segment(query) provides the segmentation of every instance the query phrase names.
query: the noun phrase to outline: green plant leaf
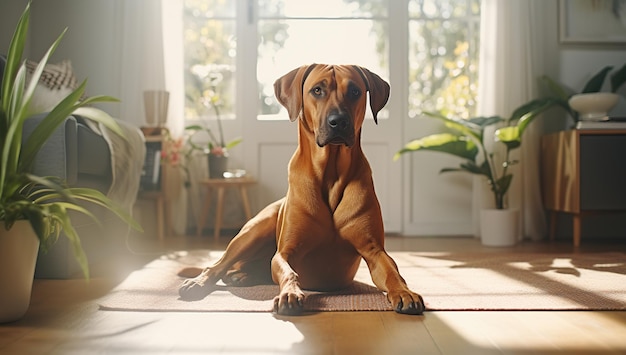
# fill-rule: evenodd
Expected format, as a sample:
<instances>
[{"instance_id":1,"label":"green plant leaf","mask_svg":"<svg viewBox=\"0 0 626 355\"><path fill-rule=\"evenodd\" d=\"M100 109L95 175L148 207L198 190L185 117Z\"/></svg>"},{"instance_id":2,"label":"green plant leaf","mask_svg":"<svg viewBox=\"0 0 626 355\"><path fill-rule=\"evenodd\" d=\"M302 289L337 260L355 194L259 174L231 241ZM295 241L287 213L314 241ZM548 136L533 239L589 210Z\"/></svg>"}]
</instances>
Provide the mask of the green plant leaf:
<instances>
[{"instance_id":1,"label":"green plant leaf","mask_svg":"<svg viewBox=\"0 0 626 355\"><path fill-rule=\"evenodd\" d=\"M544 75L540 77L540 82L544 84L549 90L551 92L555 95L562 100L567 101L573 93L569 90L568 90L563 86L558 83L548 76Z\"/></svg>"},{"instance_id":2,"label":"green plant leaf","mask_svg":"<svg viewBox=\"0 0 626 355\"><path fill-rule=\"evenodd\" d=\"M513 122L516 118L518 121L516 125L503 127L495 131L495 139L505 144L509 150L515 149L521 146L522 136L525 130L532 121L542 113L552 107L561 103L561 100L557 98L542 98L533 100L521 106L514 111L511 117L508 121Z\"/></svg>"},{"instance_id":3,"label":"green plant leaf","mask_svg":"<svg viewBox=\"0 0 626 355\"><path fill-rule=\"evenodd\" d=\"M491 188L496 188L499 193L504 196L508 190L512 181L513 177L513 175L512 174L508 174L503 176L496 181L496 186Z\"/></svg>"},{"instance_id":4,"label":"green plant leaf","mask_svg":"<svg viewBox=\"0 0 626 355\"><path fill-rule=\"evenodd\" d=\"M79 264L84 275L85 279L89 279L89 268L86 255L82 247L80 239L71 221L67 210L63 204L54 204L50 205L50 209L55 218L61 226L72 247L73 253L75 258Z\"/></svg>"},{"instance_id":5,"label":"green plant leaf","mask_svg":"<svg viewBox=\"0 0 626 355\"><path fill-rule=\"evenodd\" d=\"M67 189L73 198L93 203L102 206L106 208L115 214L132 228L140 232L143 231L142 227L134 220L130 214L115 202L99 191L89 188L80 188L76 187Z\"/></svg>"},{"instance_id":6,"label":"green plant leaf","mask_svg":"<svg viewBox=\"0 0 626 355\"><path fill-rule=\"evenodd\" d=\"M463 159L474 160L478 153L478 149L474 142L462 135L457 135L449 133L444 133L440 134L436 134L414 140L408 143L399 151L394 156L394 160L399 159L400 155L409 152L413 152L421 150L426 150L442 152L450 154L459 157Z\"/></svg>"},{"instance_id":7,"label":"green plant leaf","mask_svg":"<svg viewBox=\"0 0 626 355\"><path fill-rule=\"evenodd\" d=\"M9 112L9 98L12 91L12 84L14 83L15 77L20 67L28 30L30 17L30 1L29 1L19 20L9 46L9 49L7 53L7 59L2 80L2 91L1 102L2 104L0 109L6 113Z\"/></svg>"},{"instance_id":8,"label":"green plant leaf","mask_svg":"<svg viewBox=\"0 0 626 355\"><path fill-rule=\"evenodd\" d=\"M461 134L461 135L465 135L477 140L478 142L482 142L482 136L483 128L480 126L468 120L454 119L449 118L442 115L438 113L430 112L423 112L426 116L440 120L449 128Z\"/></svg>"},{"instance_id":9,"label":"green plant leaf","mask_svg":"<svg viewBox=\"0 0 626 355\"><path fill-rule=\"evenodd\" d=\"M606 66L593 76L586 84L580 93L591 93L600 92L604 83L604 81L607 75L613 68L613 66Z\"/></svg>"},{"instance_id":10,"label":"green plant leaf","mask_svg":"<svg viewBox=\"0 0 626 355\"><path fill-rule=\"evenodd\" d=\"M205 127L198 125L191 125L186 127L185 126L185 130L189 130L194 131L204 130L205 128Z\"/></svg>"},{"instance_id":11,"label":"green plant leaf","mask_svg":"<svg viewBox=\"0 0 626 355\"><path fill-rule=\"evenodd\" d=\"M540 98L532 100L522 105L515 109L508 120L508 122L514 122L518 120L523 116L529 112L531 112L549 103L551 105L555 105L558 99L550 97L545 98Z\"/></svg>"},{"instance_id":12,"label":"green plant leaf","mask_svg":"<svg viewBox=\"0 0 626 355\"><path fill-rule=\"evenodd\" d=\"M225 147L223 148L228 149L229 149L233 148L239 144L243 141L243 138L239 137L238 137L233 140L227 143Z\"/></svg>"},{"instance_id":13,"label":"green plant leaf","mask_svg":"<svg viewBox=\"0 0 626 355\"><path fill-rule=\"evenodd\" d=\"M468 121L480 127L482 132L486 127L487 127L501 122L505 120L501 117L499 116L490 116L486 117L484 116L480 116L478 117L474 117L467 120Z\"/></svg>"},{"instance_id":14,"label":"green plant leaf","mask_svg":"<svg viewBox=\"0 0 626 355\"><path fill-rule=\"evenodd\" d=\"M612 75L610 79L611 87L611 92L616 93L620 88L626 81L626 62L621 68Z\"/></svg>"},{"instance_id":15,"label":"green plant leaf","mask_svg":"<svg viewBox=\"0 0 626 355\"><path fill-rule=\"evenodd\" d=\"M463 163L462 162L461 167L465 170L474 174L484 175L488 177L492 176L491 175L491 170L489 166L489 163L485 161L480 166L475 163L476 162L471 161L467 161Z\"/></svg>"},{"instance_id":16,"label":"green plant leaf","mask_svg":"<svg viewBox=\"0 0 626 355\"><path fill-rule=\"evenodd\" d=\"M499 129L494 132L496 140L501 142L505 144L509 150L517 148L521 145L521 135L520 130L518 126L508 126Z\"/></svg>"},{"instance_id":17,"label":"green plant leaf","mask_svg":"<svg viewBox=\"0 0 626 355\"><path fill-rule=\"evenodd\" d=\"M90 120L101 124L120 137L125 138L125 132L121 128L114 118L104 111L101 110L94 107L83 107L88 103L81 102L73 106L75 107L72 114L86 118ZM105 102L110 101L108 98L103 96L97 102ZM90 102L94 102L93 100Z\"/></svg>"}]
</instances>

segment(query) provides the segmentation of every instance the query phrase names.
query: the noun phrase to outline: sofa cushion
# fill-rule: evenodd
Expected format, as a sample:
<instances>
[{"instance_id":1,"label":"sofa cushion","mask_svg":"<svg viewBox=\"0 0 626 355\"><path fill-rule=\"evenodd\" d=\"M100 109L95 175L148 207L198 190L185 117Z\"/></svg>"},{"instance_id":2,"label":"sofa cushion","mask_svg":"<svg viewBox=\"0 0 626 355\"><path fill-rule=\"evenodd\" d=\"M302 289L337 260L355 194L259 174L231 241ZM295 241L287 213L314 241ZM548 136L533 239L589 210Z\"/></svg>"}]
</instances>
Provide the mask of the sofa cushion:
<instances>
[{"instance_id":1,"label":"sofa cushion","mask_svg":"<svg viewBox=\"0 0 626 355\"><path fill-rule=\"evenodd\" d=\"M59 63L47 63L40 77L39 82L43 84L46 87L52 90L57 90L67 88L74 90L78 87L76 79L73 72L71 61L67 60L64 60ZM33 61L27 60L26 63L27 72L32 75L35 70L38 63Z\"/></svg>"},{"instance_id":2,"label":"sofa cushion","mask_svg":"<svg viewBox=\"0 0 626 355\"><path fill-rule=\"evenodd\" d=\"M68 59L56 64L49 62L44 68L30 102L29 109L33 113L49 112L62 100L78 87L76 79L74 75L71 63ZM38 63L28 60L27 59L26 64L27 71L30 77L35 70Z\"/></svg>"}]
</instances>

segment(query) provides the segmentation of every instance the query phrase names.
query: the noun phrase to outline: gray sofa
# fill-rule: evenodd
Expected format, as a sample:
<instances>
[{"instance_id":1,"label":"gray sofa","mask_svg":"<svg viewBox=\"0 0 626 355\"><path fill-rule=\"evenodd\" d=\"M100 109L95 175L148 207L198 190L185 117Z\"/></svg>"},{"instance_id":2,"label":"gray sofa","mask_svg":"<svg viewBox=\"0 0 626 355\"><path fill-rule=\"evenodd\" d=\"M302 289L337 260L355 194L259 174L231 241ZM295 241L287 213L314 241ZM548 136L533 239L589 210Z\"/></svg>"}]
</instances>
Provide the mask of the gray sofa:
<instances>
[{"instance_id":1,"label":"gray sofa","mask_svg":"<svg viewBox=\"0 0 626 355\"><path fill-rule=\"evenodd\" d=\"M106 194L110 189L113 179L111 151L107 142L103 136L95 132L79 117L70 116L52 135L37 155L33 172L38 175L47 176L57 176L65 179L69 186L94 188ZM82 214L72 214L71 218L83 245L92 271L100 264L108 260L117 259L128 254L125 238L128 229L126 225L110 212L102 207L91 204L85 206L99 219L100 223ZM64 235L46 253L40 252L36 267L35 278L65 278L82 277L80 268L74 257L72 249ZM45 115L39 114L27 119L24 126L23 139L28 137ZM0 55L0 78L4 71L5 58Z\"/></svg>"}]
</instances>

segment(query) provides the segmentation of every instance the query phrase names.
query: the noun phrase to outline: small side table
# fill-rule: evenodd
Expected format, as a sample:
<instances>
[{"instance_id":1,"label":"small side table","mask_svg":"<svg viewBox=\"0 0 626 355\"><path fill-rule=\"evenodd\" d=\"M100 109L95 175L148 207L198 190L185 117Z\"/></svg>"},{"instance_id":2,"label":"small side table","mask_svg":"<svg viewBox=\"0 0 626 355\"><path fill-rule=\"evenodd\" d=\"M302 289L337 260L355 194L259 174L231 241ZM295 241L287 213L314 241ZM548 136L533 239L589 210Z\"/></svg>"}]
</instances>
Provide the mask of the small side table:
<instances>
[{"instance_id":1,"label":"small side table","mask_svg":"<svg viewBox=\"0 0 626 355\"><path fill-rule=\"evenodd\" d=\"M252 217L247 192L247 187L256 183L255 179L248 177L244 177L240 178L228 178L206 179L199 182L201 186L207 186L207 192L202 211L197 224L197 235L201 236L208 214L211 202L211 190L215 189L217 192L217 199L214 232L215 241L219 239L221 226L222 226L223 209L224 193L227 188L235 188L239 189L240 194L245 214L248 220Z\"/></svg>"}]
</instances>

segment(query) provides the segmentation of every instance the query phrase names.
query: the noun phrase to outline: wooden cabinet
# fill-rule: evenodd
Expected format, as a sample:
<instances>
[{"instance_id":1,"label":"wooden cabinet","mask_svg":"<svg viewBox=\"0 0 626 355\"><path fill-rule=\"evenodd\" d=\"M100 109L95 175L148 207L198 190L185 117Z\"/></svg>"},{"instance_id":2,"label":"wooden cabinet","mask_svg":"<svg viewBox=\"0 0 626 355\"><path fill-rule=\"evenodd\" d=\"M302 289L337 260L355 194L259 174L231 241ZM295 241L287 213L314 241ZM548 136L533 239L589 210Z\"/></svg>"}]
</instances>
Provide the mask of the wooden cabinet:
<instances>
[{"instance_id":1,"label":"wooden cabinet","mask_svg":"<svg viewBox=\"0 0 626 355\"><path fill-rule=\"evenodd\" d=\"M584 215L594 213L621 212L626 210L626 129L586 129L564 131L546 135L542 139L542 185L544 206L551 213L551 222L550 237L553 238L556 232L557 212L571 213L573 220L573 246L580 246L582 219Z\"/></svg>"}]
</instances>

